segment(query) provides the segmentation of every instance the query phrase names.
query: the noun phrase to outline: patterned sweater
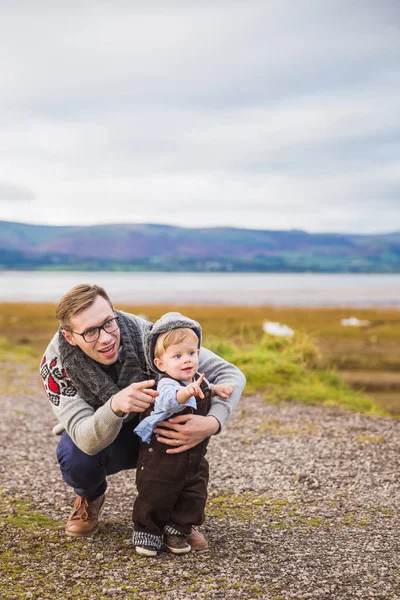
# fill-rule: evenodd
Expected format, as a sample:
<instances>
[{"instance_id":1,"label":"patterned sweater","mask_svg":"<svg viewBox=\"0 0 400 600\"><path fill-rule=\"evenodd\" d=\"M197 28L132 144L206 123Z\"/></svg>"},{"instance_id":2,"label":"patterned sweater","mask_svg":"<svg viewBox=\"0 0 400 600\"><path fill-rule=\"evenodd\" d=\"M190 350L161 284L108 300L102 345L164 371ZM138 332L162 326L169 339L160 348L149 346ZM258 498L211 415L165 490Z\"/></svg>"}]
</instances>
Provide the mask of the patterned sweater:
<instances>
[{"instance_id":1,"label":"patterned sweater","mask_svg":"<svg viewBox=\"0 0 400 600\"><path fill-rule=\"evenodd\" d=\"M112 395L105 403L93 404L93 396L78 391L78 385L67 371L61 361L60 350L59 332L57 332L50 342L41 361L40 374L44 389L51 403L55 414L59 422L53 429L54 434L59 434L65 429L76 445L84 452L90 455L95 455L114 441L120 430L123 423L134 418L137 413L131 413L122 418L118 416L111 410L111 403ZM211 408L208 414L217 418L222 428L239 400L245 384L245 377L238 368L224 360L203 346L200 351L199 364L199 371L207 373L208 379L211 384L225 383L234 383L234 390L229 400L223 400L217 396L213 396ZM128 316L138 325L144 336L151 326L149 322L130 313Z\"/></svg>"}]
</instances>

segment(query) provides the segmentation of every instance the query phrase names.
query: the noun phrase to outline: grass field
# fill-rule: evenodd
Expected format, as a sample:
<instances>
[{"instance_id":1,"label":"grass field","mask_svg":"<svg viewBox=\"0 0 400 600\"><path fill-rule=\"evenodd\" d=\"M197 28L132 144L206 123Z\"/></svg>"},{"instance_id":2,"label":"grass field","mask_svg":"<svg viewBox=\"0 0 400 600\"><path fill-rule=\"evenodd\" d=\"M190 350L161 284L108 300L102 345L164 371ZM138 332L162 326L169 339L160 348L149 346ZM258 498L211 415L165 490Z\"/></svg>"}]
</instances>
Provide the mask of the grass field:
<instances>
[{"instance_id":1,"label":"grass field","mask_svg":"<svg viewBox=\"0 0 400 600\"><path fill-rule=\"evenodd\" d=\"M203 326L204 344L236 364L245 372L248 382L247 393L262 392L268 401L293 400L343 406L364 412L386 414L400 417L400 346L398 342L400 330L400 311L394 308L358 309L284 307L210 306L120 305L116 308L144 315L152 321L168 310L177 310L199 321ZM12 364L19 363L35 368L40 357L57 327L54 304L4 303L0 305L0 359L12 371ZM263 333L262 326L266 320L287 324L296 331L294 338L288 339L269 336ZM351 316L370 321L367 327L343 327L340 320Z\"/></svg>"}]
</instances>

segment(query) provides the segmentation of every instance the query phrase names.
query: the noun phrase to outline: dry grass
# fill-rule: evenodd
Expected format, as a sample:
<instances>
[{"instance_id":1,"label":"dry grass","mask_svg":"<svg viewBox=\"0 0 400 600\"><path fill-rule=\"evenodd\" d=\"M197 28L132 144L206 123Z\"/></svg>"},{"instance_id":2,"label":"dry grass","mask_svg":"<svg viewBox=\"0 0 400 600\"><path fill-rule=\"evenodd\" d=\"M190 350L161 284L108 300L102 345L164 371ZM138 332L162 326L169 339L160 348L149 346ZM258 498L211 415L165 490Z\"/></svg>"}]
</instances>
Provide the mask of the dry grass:
<instances>
[{"instance_id":1,"label":"dry grass","mask_svg":"<svg viewBox=\"0 0 400 600\"><path fill-rule=\"evenodd\" d=\"M390 395L381 393L387 391L387 378L385 372L398 370L400 366L400 346L398 342L400 331L400 310L396 308L319 308L264 306L180 305L120 305L116 308L146 316L153 321L169 310L177 310L201 322L203 328L205 345L208 339L218 338L241 346L251 343L258 344L262 337L262 324L267 320L284 323L301 332L306 332L317 344L321 352L320 366L346 371L346 379L357 388L371 391L381 407L400 417L400 386L390 386ZM9 348L18 352L21 358L39 358L57 327L54 304L22 303L1 303L0 308L0 348L4 352ZM341 319L354 316L372 323L366 328L344 327L340 324ZM348 375L349 370L353 372L353 377ZM363 374L368 373L368 377L363 378Z\"/></svg>"},{"instance_id":2,"label":"dry grass","mask_svg":"<svg viewBox=\"0 0 400 600\"><path fill-rule=\"evenodd\" d=\"M287 324L297 330L304 331L320 341L322 348L327 348L327 356L334 357L340 349L346 347L362 349L364 355L390 358L385 350L390 349L392 363L400 366L400 350L397 343L400 331L400 309L396 308L320 308L261 306L191 305L119 305L118 308L139 314L146 314L150 320L154 320L169 310L177 310L200 321L206 334L228 337L229 341L252 340L260 338L262 325L265 320L276 321ZM0 303L0 336L6 337L11 343L28 344L36 348L44 348L49 337L57 326L54 304L25 303ZM353 315L372 322L368 328L343 327L339 324L342 319Z\"/></svg>"}]
</instances>

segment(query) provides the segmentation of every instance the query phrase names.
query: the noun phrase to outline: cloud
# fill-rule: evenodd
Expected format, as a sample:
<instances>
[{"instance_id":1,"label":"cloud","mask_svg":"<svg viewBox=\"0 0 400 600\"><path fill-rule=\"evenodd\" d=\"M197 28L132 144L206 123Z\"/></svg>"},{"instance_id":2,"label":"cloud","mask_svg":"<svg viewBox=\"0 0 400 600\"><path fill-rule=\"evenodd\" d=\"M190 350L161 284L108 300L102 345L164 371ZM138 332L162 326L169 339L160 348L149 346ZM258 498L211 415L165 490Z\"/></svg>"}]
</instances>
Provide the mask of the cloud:
<instances>
[{"instance_id":1,"label":"cloud","mask_svg":"<svg viewBox=\"0 0 400 600\"><path fill-rule=\"evenodd\" d=\"M218 1L113 2L52 3L41 0L33 8L26 2L1 8L0 47L7 60L2 69L2 92L0 100L0 149L3 177L19 183L22 190L35 190L36 201L22 217L33 222L81 223L128 221L155 221L189 225L231 225L265 228L304 228L312 230L369 231L396 229L399 183L398 175L400 82L398 28L399 6L393 1L356 0L350 3L344 0ZM1 193L3 218L15 220L20 216L10 195L8 204Z\"/></svg>"},{"instance_id":2,"label":"cloud","mask_svg":"<svg viewBox=\"0 0 400 600\"><path fill-rule=\"evenodd\" d=\"M0 182L0 201L16 202L25 201L30 201L35 200L35 196L33 192L29 189L12 183Z\"/></svg>"}]
</instances>

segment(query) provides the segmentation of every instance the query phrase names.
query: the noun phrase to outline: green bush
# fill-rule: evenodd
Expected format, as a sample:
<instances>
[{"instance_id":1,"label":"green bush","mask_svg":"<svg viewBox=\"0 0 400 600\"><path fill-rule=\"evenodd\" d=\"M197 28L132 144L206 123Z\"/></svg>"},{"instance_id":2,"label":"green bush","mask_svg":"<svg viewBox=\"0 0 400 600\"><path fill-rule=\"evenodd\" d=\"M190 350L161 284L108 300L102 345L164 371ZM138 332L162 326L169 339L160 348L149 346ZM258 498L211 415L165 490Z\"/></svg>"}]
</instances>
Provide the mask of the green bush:
<instances>
[{"instance_id":1,"label":"green bush","mask_svg":"<svg viewBox=\"0 0 400 600\"><path fill-rule=\"evenodd\" d=\"M247 382L245 393L250 394L260 392L268 402L296 401L327 406L338 406L371 414L386 414L374 404L373 399L352 389L333 371L319 368L320 359L318 349L308 336L296 333L293 337L278 337L264 334L259 342L238 344L215 337L207 337L204 343L207 347L241 369L246 376Z\"/></svg>"}]
</instances>

